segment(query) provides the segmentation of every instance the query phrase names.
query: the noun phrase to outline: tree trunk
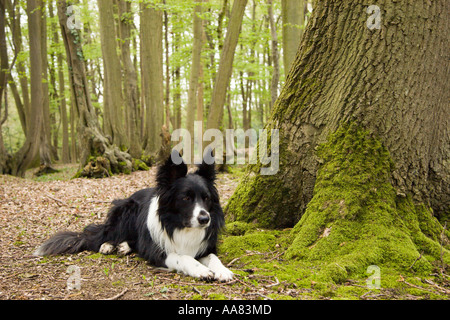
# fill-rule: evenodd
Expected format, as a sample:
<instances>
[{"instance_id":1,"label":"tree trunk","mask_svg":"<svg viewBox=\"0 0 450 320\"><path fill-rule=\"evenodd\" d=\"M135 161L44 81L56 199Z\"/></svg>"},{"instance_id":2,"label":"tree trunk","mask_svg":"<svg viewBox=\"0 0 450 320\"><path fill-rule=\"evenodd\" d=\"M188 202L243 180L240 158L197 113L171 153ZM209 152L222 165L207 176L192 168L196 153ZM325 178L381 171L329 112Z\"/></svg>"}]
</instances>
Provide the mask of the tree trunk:
<instances>
[{"instance_id":1,"label":"tree trunk","mask_svg":"<svg viewBox=\"0 0 450 320\"><path fill-rule=\"evenodd\" d=\"M65 84L63 68L63 57L61 53L58 53L57 57L58 73L59 95L60 109L62 124L62 163L69 163L71 158L70 159L69 138L69 131L66 100L65 93Z\"/></svg>"},{"instance_id":2,"label":"tree trunk","mask_svg":"<svg viewBox=\"0 0 450 320\"><path fill-rule=\"evenodd\" d=\"M164 51L165 59L165 90L164 97L165 119L165 125L168 131L170 128L171 119L170 104L170 61L169 38L169 18L168 11L167 9L163 11L164 29L164 47L165 53ZM163 0L164 5L166 5L166 0Z\"/></svg>"},{"instance_id":3,"label":"tree trunk","mask_svg":"<svg viewBox=\"0 0 450 320\"><path fill-rule=\"evenodd\" d=\"M105 132L111 135L114 143L121 148L128 148L129 143L124 128L124 124L122 121L122 108L123 104L122 95L121 67L119 58L117 54L117 47L115 27L112 4L110 0L98 0L101 42L102 53L104 64L104 97L107 97L107 102L104 107L109 109L107 113L105 109Z\"/></svg>"},{"instance_id":4,"label":"tree trunk","mask_svg":"<svg viewBox=\"0 0 450 320\"><path fill-rule=\"evenodd\" d=\"M207 125L207 129L217 129L221 127L221 125L223 114L223 108L225 104L226 96L226 91L231 77L235 50L237 45L241 26L244 13L247 2L247 0L235 0L233 4L231 15L224 44L219 63L219 69L216 76L208 118Z\"/></svg>"},{"instance_id":5,"label":"tree trunk","mask_svg":"<svg viewBox=\"0 0 450 320\"><path fill-rule=\"evenodd\" d=\"M271 107L272 109L278 96L278 88L280 76L279 58L277 29L273 13L273 5L272 0L268 0L268 13L270 29L271 37L271 54L273 70L272 69L271 90Z\"/></svg>"},{"instance_id":6,"label":"tree trunk","mask_svg":"<svg viewBox=\"0 0 450 320\"><path fill-rule=\"evenodd\" d=\"M138 110L139 101L137 79L137 73L131 59L130 43L132 19L133 17L131 11L131 3L124 0L118 0L120 21L119 25L120 29L120 39L121 56L123 67L124 75L123 79L125 96L127 121L128 135L130 147L129 152L132 157L139 158L142 156L142 150L141 141L139 133Z\"/></svg>"},{"instance_id":7,"label":"tree trunk","mask_svg":"<svg viewBox=\"0 0 450 320\"><path fill-rule=\"evenodd\" d=\"M141 18L141 69L143 87L142 91L144 95L144 102L146 110L146 143L145 154L157 160L158 153L162 145L160 136L164 122L163 85L163 69L162 62L163 58L162 45L162 10L154 7L154 5L147 3L142 3Z\"/></svg>"},{"instance_id":8,"label":"tree trunk","mask_svg":"<svg viewBox=\"0 0 450 320\"><path fill-rule=\"evenodd\" d=\"M274 175L259 175L260 164L251 166L229 202L226 210L231 219L257 223L266 227L292 227L298 222L292 233L293 241L286 257L308 259L331 258L344 270L338 275L345 277L347 272L383 262L391 262L411 266L422 251L438 260L441 250L440 242L448 245L448 236L434 216L446 222L450 208L450 152L449 83L448 36L446 20L450 12L450 2L442 1L413 3L403 0L395 2L386 2L381 9L381 19L378 30L374 10L368 10L364 1L343 2L321 1L317 3L285 85L275 105L266 129L279 129L279 171ZM423 255L414 267L430 270L431 264ZM443 248L443 259L449 262L449 251Z\"/></svg>"},{"instance_id":9,"label":"tree trunk","mask_svg":"<svg viewBox=\"0 0 450 320\"><path fill-rule=\"evenodd\" d=\"M27 2L28 27L29 39L30 61L30 76L31 98L31 106L28 119L33 119L27 122L27 135L23 146L12 158L11 169L8 173L18 176L24 176L25 171L35 158L39 149L39 143L42 132L44 96L42 76L43 72L42 55L46 54L46 49L41 47L42 22L40 6L40 1L34 0Z\"/></svg>"},{"instance_id":10,"label":"tree trunk","mask_svg":"<svg viewBox=\"0 0 450 320\"><path fill-rule=\"evenodd\" d=\"M283 62L284 66L285 74L288 74L293 61L295 59L300 42L303 32L304 19L305 1L298 0L294 1L288 0L281 0L282 10L282 16L283 26L282 30L283 34Z\"/></svg>"},{"instance_id":11,"label":"tree trunk","mask_svg":"<svg viewBox=\"0 0 450 320\"><path fill-rule=\"evenodd\" d=\"M69 69L69 76L71 87L72 98L79 121L78 126L78 134L80 143L81 157L81 167L77 176L96 177L104 177L118 172L130 173L133 169L131 156L127 153L122 151L109 140L105 136L102 131L97 120L90 98L89 89L85 71L85 63L81 43L80 35L77 29L69 29L67 22L67 4L65 0L58 0L58 15L66 52L67 61Z\"/></svg>"},{"instance_id":12,"label":"tree trunk","mask_svg":"<svg viewBox=\"0 0 450 320\"><path fill-rule=\"evenodd\" d=\"M177 129L181 128L181 66L177 65L174 71L174 81L173 100L173 104L174 124L173 129ZM173 44L173 50L178 51L181 40L180 32L175 32ZM174 24L179 22L175 16L172 20Z\"/></svg>"},{"instance_id":13,"label":"tree trunk","mask_svg":"<svg viewBox=\"0 0 450 320\"><path fill-rule=\"evenodd\" d=\"M53 173L59 171L52 167L52 155L51 132L50 109L48 75L47 43L47 21L46 17L45 4L43 0L39 0L38 3L40 8L41 30L40 36L42 52L41 58L42 60L42 77L43 103L42 107L43 119L41 130L39 150L40 164L39 170L34 174L38 176L50 173Z\"/></svg>"},{"instance_id":14,"label":"tree trunk","mask_svg":"<svg viewBox=\"0 0 450 320\"><path fill-rule=\"evenodd\" d=\"M189 81L188 99L186 111L186 128L191 135L191 139L190 143L192 152L191 153L192 158L190 159L190 163L193 163L194 149L194 127L197 99L197 94L199 82L199 76L201 65L202 38L203 32L202 20L200 16L202 12L202 0L196 0L193 16L193 37L192 62Z\"/></svg>"},{"instance_id":15,"label":"tree trunk","mask_svg":"<svg viewBox=\"0 0 450 320\"><path fill-rule=\"evenodd\" d=\"M3 119L7 120L7 110L5 104L5 110L2 110L3 100L3 93L6 92L6 87L8 76L7 71L9 67L8 62L7 46L6 35L6 18L5 11L6 13L5 3L1 1L0 6L0 174L7 173L9 172L7 163L9 156L4 145L2 131Z\"/></svg>"}]
</instances>

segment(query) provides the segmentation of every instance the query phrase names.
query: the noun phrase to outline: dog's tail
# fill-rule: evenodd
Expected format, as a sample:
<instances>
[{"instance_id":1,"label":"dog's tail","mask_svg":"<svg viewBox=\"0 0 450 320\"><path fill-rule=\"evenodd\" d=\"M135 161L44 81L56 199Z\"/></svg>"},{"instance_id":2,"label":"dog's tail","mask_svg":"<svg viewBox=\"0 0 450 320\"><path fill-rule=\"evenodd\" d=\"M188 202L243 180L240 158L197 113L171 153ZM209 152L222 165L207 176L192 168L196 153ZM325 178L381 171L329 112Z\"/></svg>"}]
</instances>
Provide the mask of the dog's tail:
<instances>
[{"instance_id":1,"label":"dog's tail","mask_svg":"<svg viewBox=\"0 0 450 320\"><path fill-rule=\"evenodd\" d=\"M105 225L99 224L91 224L86 227L82 233L67 231L57 233L52 237L46 241L39 247L36 250L33 254L36 256L41 256L65 254L72 254L87 250L92 251L98 251L103 239Z\"/></svg>"}]
</instances>

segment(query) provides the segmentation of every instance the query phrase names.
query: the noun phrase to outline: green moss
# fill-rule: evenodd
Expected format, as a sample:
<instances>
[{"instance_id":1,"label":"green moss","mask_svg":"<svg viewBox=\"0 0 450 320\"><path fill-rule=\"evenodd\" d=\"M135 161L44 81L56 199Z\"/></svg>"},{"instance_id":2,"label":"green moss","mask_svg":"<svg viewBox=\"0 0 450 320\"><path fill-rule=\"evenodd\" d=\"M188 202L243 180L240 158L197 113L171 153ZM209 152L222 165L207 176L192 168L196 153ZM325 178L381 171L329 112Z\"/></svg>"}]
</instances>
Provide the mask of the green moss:
<instances>
[{"instance_id":1,"label":"green moss","mask_svg":"<svg viewBox=\"0 0 450 320\"><path fill-rule=\"evenodd\" d=\"M225 227L224 234L229 235L238 236L243 235L250 231L254 230L256 226L253 224L240 221L236 221L228 223L227 223Z\"/></svg>"},{"instance_id":2,"label":"green moss","mask_svg":"<svg viewBox=\"0 0 450 320\"><path fill-rule=\"evenodd\" d=\"M261 232L252 233L241 236L231 236L227 237L225 242L221 245L221 249L225 252L231 257L239 257L244 254L248 251L259 251L257 252L269 251L275 244L276 239L275 234L278 231L259 231Z\"/></svg>"},{"instance_id":3,"label":"green moss","mask_svg":"<svg viewBox=\"0 0 450 320\"><path fill-rule=\"evenodd\" d=\"M261 175L260 173L262 166L260 162L256 164L248 165L240 183L225 207L225 212L228 220L233 221L241 221L249 223L254 223L263 228L268 228L292 226L300 218L297 216L293 216L291 212L296 212L296 203L289 200L286 195L292 193L292 180L288 179L285 181L276 175ZM284 138L280 131L279 144L279 171L283 171L283 166L286 162L285 159L295 157L288 149ZM267 141L267 150L271 150L271 138L268 134ZM269 125L264 129L270 132L272 127Z\"/></svg>"},{"instance_id":4,"label":"green moss","mask_svg":"<svg viewBox=\"0 0 450 320\"><path fill-rule=\"evenodd\" d=\"M148 171L149 169L145 162L139 159L134 159L133 157L132 161L133 171Z\"/></svg>"},{"instance_id":5,"label":"green moss","mask_svg":"<svg viewBox=\"0 0 450 320\"><path fill-rule=\"evenodd\" d=\"M216 293L211 293L208 295L208 299L215 300L228 300L228 299L224 294Z\"/></svg>"},{"instance_id":6,"label":"green moss","mask_svg":"<svg viewBox=\"0 0 450 320\"><path fill-rule=\"evenodd\" d=\"M317 173L314 195L301 219L291 232L292 243L286 253L285 258L326 262L319 276L337 282L342 282L351 274L363 274L369 265L391 266L399 270L407 270L414 264L411 270L422 273L430 272L433 268L428 258L424 256L417 260L422 251L438 260L441 247L438 239L443 229L439 223L423 205L416 206L410 198L398 198L390 180L393 165L388 152L376 137L353 124L345 125L330 137L329 141L318 148L318 156L323 159L323 164ZM443 248L444 261L450 263L450 252Z\"/></svg>"}]
</instances>

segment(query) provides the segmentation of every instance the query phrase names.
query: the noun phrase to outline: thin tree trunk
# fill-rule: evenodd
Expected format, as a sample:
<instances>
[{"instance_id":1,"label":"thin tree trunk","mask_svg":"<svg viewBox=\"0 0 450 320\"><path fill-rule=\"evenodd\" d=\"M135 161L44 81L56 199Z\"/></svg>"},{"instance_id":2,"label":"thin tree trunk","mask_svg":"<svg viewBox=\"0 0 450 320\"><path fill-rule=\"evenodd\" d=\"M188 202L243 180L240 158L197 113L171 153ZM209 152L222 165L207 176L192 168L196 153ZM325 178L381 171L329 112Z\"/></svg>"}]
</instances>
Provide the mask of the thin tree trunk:
<instances>
[{"instance_id":1,"label":"thin tree trunk","mask_svg":"<svg viewBox=\"0 0 450 320\"><path fill-rule=\"evenodd\" d=\"M157 161L158 153L162 145L160 134L162 133L162 127L164 123L163 86L163 69L162 62L163 58L162 45L162 11L147 3L141 3L141 70L143 85L144 102L146 110L146 146L145 151L146 155L152 157Z\"/></svg>"},{"instance_id":2,"label":"thin tree trunk","mask_svg":"<svg viewBox=\"0 0 450 320\"><path fill-rule=\"evenodd\" d=\"M5 3L1 1L0 6L0 174L6 173L10 170L7 163L8 155L3 141L2 126L4 123L3 119L7 120L7 107L5 104L5 110L2 110L3 100L2 98L4 91L6 95L6 86L8 77L7 72L9 67L8 62L7 46L6 35L6 18L5 11L6 13Z\"/></svg>"},{"instance_id":3,"label":"thin tree trunk","mask_svg":"<svg viewBox=\"0 0 450 320\"><path fill-rule=\"evenodd\" d=\"M226 91L231 77L234 55L238 40L243 17L247 1L248 0L235 0L233 6L225 40L219 63L219 69L215 81L210 109L208 116L207 129L213 128L217 129L221 127L223 112L226 96Z\"/></svg>"},{"instance_id":4,"label":"thin tree trunk","mask_svg":"<svg viewBox=\"0 0 450 320\"><path fill-rule=\"evenodd\" d=\"M123 104L122 93L120 61L117 52L117 45L115 27L113 12L113 7L110 0L98 0L99 13L100 19L100 29L102 53L105 68L104 97L107 97L107 102L104 109L108 108L110 112L105 112L106 122L106 132L112 135L114 144L122 148L129 146L129 142L125 133L122 113L122 108Z\"/></svg>"},{"instance_id":5,"label":"thin tree trunk","mask_svg":"<svg viewBox=\"0 0 450 320\"><path fill-rule=\"evenodd\" d=\"M174 76L174 84L173 97L174 119L175 119L174 124L174 129L178 129L181 128L181 68L179 65L175 67ZM175 51L179 49L179 45L181 40L180 32L175 32L173 44L173 48Z\"/></svg>"},{"instance_id":6,"label":"thin tree trunk","mask_svg":"<svg viewBox=\"0 0 450 320\"><path fill-rule=\"evenodd\" d=\"M277 30L275 21L273 13L273 5L272 0L268 0L268 12L269 22L271 34L271 54L273 69L272 73L271 86L271 109L272 109L278 96L278 88L280 76L279 59Z\"/></svg>"},{"instance_id":7,"label":"thin tree trunk","mask_svg":"<svg viewBox=\"0 0 450 320\"><path fill-rule=\"evenodd\" d=\"M119 0L119 18L120 36L121 40L120 44L121 50L121 56L124 73L124 87L126 106L127 109L126 116L128 131L128 136L130 144L129 154L135 158L140 158L142 154L142 148L139 136L138 115L138 107L139 101L137 81L137 73L135 68L131 59L130 42L132 18L131 11L131 3L124 0Z\"/></svg>"},{"instance_id":8,"label":"thin tree trunk","mask_svg":"<svg viewBox=\"0 0 450 320\"><path fill-rule=\"evenodd\" d=\"M164 37L165 59L165 92L164 96L165 116L165 125L168 131L170 128L171 117L170 108L170 70L169 55L170 57L169 48L169 16L167 10L164 10L163 16L164 20ZM163 3L166 4L166 0L163 0Z\"/></svg>"},{"instance_id":9,"label":"thin tree trunk","mask_svg":"<svg viewBox=\"0 0 450 320\"><path fill-rule=\"evenodd\" d=\"M283 26L282 30L283 34L283 59L285 74L287 75L297 53L300 42L303 32L304 19L305 1L299 0L294 1L288 0L281 0L282 12L282 16Z\"/></svg>"},{"instance_id":10,"label":"thin tree trunk","mask_svg":"<svg viewBox=\"0 0 450 320\"><path fill-rule=\"evenodd\" d=\"M25 66L25 62L20 60L16 62L15 67L18 74L19 84L21 91L22 100L18 101L20 97L14 93L15 98L23 131L26 137L27 133L27 122L26 115L29 115L30 110L29 83ZM16 5L14 7L10 0L9 6L7 2L7 8L9 12L9 16L11 17L12 30L12 41L15 48L15 55L17 55L23 51L22 36L22 29L20 25L21 15L20 10L20 6ZM14 83L10 86L12 90L18 91ZM10 74L10 81L14 81L14 80Z\"/></svg>"},{"instance_id":11,"label":"thin tree trunk","mask_svg":"<svg viewBox=\"0 0 450 320\"><path fill-rule=\"evenodd\" d=\"M42 132L43 116L44 94L42 76L43 70L42 59L42 55L47 54L45 49L41 47L42 22L40 6L40 1L34 0L27 1L28 28L30 55L30 75L31 97L31 106L28 118L34 120L27 123L27 136L23 146L13 157L11 163L12 167L10 173L17 176L24 176L26 170L36 156L39 150L39 143Z\"/></svg>"},{"instance_id":12,"label":"thin tree trunk","mask_svg":"<svg viewBox=\"0 0 450 320\"><path fill-rule=\"evenodd\" d=\"M43 113L42 132L40 136L40 144L39 148L40 164L39 170L35 174L39 176L44 174L57 172L57 170L52 167L52 154L51 131L50 109L49 92L47 48L47 29L45 4L43 0L39 0L39 4L41 15L41 32L40 34L42 53L41 57L42 61L42 82L43 96L44 98L42 108Z\"/></svg>"},{"instance_id":13,"label":"thin tree trunk","mask_svg":"<svg viewBox=\"0 0 450 320\"><path fill-rule=\"evenodd\" d=\"M199 80L199 74L201 66L201 57L203 34L202 20L200 16L202 12L202 0L196 0L193 16L193 37L194 35L192 54L192 62L189 83L188 99L186 111L186 129L190 132L191 136L190 146L192 151L194 150L194 125L197 99L197 95ZM192 163L194 152L191 152L192 158L188 160Z\"/></svg>"}]
</instances>

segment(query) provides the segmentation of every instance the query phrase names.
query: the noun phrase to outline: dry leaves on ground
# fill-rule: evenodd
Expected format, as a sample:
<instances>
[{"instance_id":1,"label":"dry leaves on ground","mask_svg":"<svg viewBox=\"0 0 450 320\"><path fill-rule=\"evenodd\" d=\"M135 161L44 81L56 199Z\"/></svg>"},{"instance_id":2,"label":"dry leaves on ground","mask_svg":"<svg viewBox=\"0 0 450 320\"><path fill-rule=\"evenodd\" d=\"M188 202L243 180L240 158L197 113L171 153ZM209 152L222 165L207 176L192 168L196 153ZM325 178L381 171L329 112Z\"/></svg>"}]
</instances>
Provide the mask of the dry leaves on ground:
<instances>
[{"instance_id":1,"label":"dry leaves on ground","mask_svg":"<svg viewBox=\"0 0 450 320\"><path fill-rule=\"evenodd\" d=\"M143 188L154 186L156 168L147 171L134 172L130 175L115 176L105 179L77 179L62 181L37 182L29 179L21 179L9 176L0 176L0 299L183 299L188 299L194 295L206 298L212 292L216 292L219 287L222 293L231 295L231 285L211 285L186 277L153 268L140 259L133 255L125 257L103 256L89 252L48 258L34 257L32 254L36 247L54 233L61 230L81 231L89 223L102 223L112 200L126 197ZM230 197L238 182L236 178L225 175L219 175L217 185L223 203ZM81 277L80 290L67 290L68 282L72 281L74 267Z\"/></svg>"}]
</instances>

